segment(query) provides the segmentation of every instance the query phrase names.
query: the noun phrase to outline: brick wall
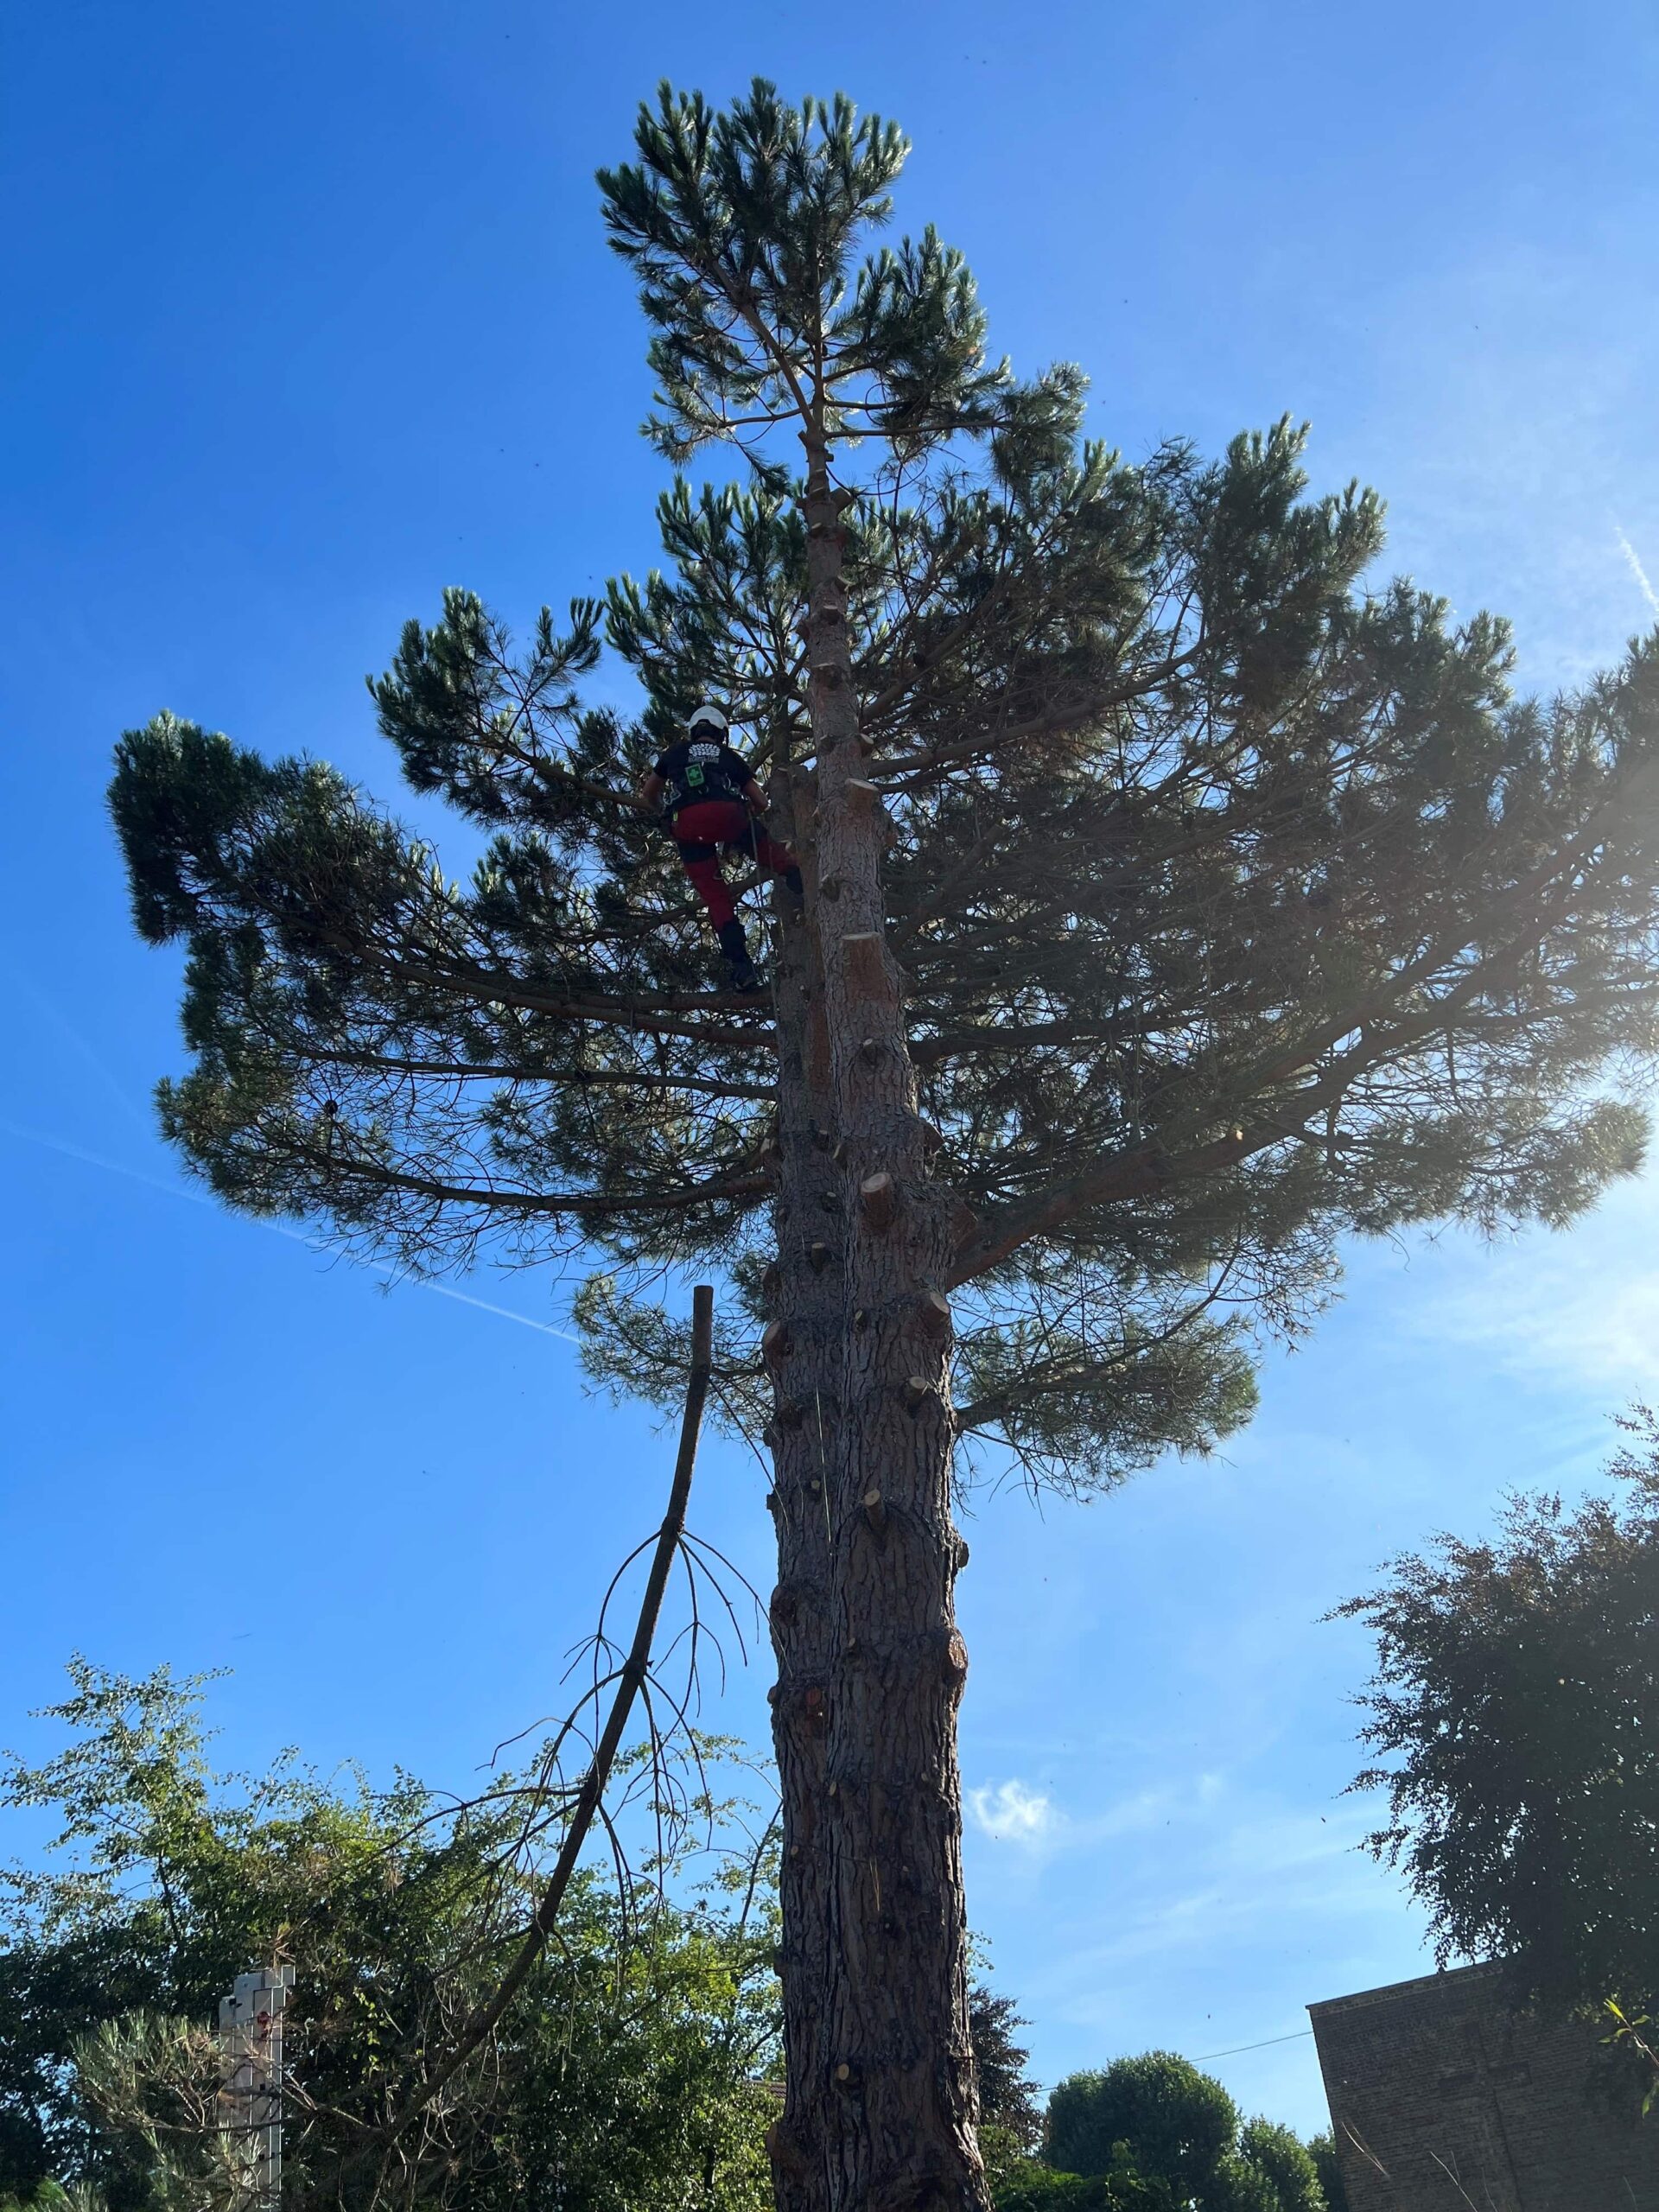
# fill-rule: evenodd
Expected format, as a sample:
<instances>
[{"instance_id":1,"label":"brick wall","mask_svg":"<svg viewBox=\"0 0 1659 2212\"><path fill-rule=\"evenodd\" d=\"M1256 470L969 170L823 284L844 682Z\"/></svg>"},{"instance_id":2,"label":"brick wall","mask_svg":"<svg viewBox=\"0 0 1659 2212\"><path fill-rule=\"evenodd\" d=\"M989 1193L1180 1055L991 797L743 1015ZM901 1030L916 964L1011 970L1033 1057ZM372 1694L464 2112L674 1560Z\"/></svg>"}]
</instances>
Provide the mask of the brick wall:
<instances>
[{"instance_id":1,"label":"brick wall","mask_svg":"<svg viewBox=\"0 0 1659 2212\"><path fill-rule=\"evenodd\" d=\"M1595 2027L1513 2014L1500 2001L1496 1969L1477 1965L1309 2005L1351 2212L1659 2212L1659 2107L1645 2123L1610 2114L1590 2092L1600 2045Z\"/></svg>"}]
</instances>

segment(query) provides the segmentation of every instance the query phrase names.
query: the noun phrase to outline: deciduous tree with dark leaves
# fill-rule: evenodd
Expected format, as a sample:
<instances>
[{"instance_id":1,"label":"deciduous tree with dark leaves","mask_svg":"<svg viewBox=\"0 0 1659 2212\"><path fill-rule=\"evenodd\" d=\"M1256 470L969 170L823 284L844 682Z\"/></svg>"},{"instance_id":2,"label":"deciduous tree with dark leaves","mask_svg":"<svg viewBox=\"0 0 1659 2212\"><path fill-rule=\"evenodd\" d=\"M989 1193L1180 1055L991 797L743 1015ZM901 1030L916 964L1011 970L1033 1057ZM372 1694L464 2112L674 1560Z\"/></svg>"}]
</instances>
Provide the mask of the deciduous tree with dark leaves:
<instances>
[{"instance_id":1,"label":"deciduous tree with dark leaves","mask_svg":"<svg viewBox=\"0 0 1659 2212\"><path fill-rule=\"evenodd\" d=\"M1473 1541L1445 1535L1431 1551L1395 1560L1382 1586L1339 1609L1366 1622L1378 1637L1378 1671L1364 1692L1364 1741L1376 1758L1354 1786L1386 1791L1389 1818L1368 1840L1378 1857L1399 1867L1429 1913L1441 1963L1456 1955L1503 1960L1516 1997L1599 2012L1612 1998L1628 2019L1659 2003L1659 1427L1644 1410L1629 1423L1635 1440L1612 1470L1630 1486L1624 1499L1593 1497L1569 1510L1554 1494L1516 1497L1494 1536Z\"/></svg>"},{"instance_id":2,"label":"deciduous tree with dark leaves","mask_svg":"<svg viewBox=\"0 0 1659 2212\"><path fill-rule=\"evenodd\" d=\"M322 763L264 760L168 716L123 741L113 797L143 933L188 946L188 1073L160 1094L167 1132L227 1203L305 1218L417 1268L460 1266L483 1249L592 1271L575 1303L595 1376L652 1396L683 1370L674 1288L689 1268L723 1269L729 1288L718 1382L729 1418L771 1451L789 2100L772 2137L779 2202L791 2212L980 2207L954 1724L968 1662L954 1616L953 1483L976 1455L1076 1491L1102 1489L1169 1446L1202 1450L1250 1414L1254 1342L1303 1328L1334 1288L1341 1238L1420 1220L1567 1220L1642 1156L1642 1113L1601 1077L1647 1064L1654 1045L1659 639L1573 698L1513 699L1507 630L1396 582L1370 587L1382 511L1369 492L1309 497L1293 427L1242 436L1217 461L1174 444L1129 462L1084 434L1084 380L1067 367L1022 382L993 357L969 269L932 232L880 245L906 142L842 99L791 107L763 82L725 111L666 89L639 118L636 160L600 179L610 238L639 278L658 395L649 432L677 467L728 442L748 472L733 489L677 480L661 502L664 569L537 621L523 652L474 597L452 590L434 626L411 623L374 700L406 779L488 836L468 880ZM725 991L671 842L632 793L702 699L728 713L804 875L804 901L772 887L766 997ZM584 706L580 686L607 643L640 686L635 719Z\"/></svg>"},{"instance_id":3,"label":"deciduous tree with dark leaves","mask_svg":"<svg viewBox=\"0 0 1659 2212\"><path fill-rule=\"evenodd\" d=\"M1041 2145L1044 2126L1040 2087L1029 2074L1029 2051L1017 2037L1027 2024L1012 1997L996 1992L982 1980L969 1986L969 2016L977 2092L979 2140L982 2155L993 2182L1031 2159Z\"/></svg>"}]
</instances>

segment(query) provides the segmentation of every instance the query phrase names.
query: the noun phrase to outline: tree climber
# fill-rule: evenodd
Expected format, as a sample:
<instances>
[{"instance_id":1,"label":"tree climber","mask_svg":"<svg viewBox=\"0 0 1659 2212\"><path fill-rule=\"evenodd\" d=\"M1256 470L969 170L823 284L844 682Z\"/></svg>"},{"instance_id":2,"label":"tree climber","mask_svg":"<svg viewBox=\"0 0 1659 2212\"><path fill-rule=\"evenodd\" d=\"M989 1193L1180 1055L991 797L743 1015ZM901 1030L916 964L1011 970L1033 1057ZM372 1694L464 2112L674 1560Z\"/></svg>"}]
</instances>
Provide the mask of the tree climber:
<instances>
[{"instance_id":1,"label":"tree climber","mask_svg":"<svg viewBox=\"0 0 1659 2212\"><path fill-rule=\"evenodd\" d=\"M793 853L771 837L762 823L768 803L748 764L730 745L727 716L719 708L705 702L692 712L684 738L666 748L638 787L640 801L653 810L666 796L666 810L684 868L708 913L736 989L749 994L761 989L761 980L748 954L745 935L721 868L721 851L744 854L773 874L781 874L792 896L802 895L802 877Z\"/></svg>"}]
</instances>

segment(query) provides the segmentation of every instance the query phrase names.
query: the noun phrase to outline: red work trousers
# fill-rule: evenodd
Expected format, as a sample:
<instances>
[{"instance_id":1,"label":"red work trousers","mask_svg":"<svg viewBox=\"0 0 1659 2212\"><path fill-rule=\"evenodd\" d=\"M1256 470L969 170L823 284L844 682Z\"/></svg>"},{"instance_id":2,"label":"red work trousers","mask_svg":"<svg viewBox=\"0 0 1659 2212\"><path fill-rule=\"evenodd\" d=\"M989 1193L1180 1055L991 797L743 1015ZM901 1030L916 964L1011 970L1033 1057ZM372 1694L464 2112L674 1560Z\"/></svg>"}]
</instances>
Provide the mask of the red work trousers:
<instances>
[{"instance_id":1,"label":"red work trousers","mask_svg":"<svg viewBox=\"0 0 1659 2212\"><path fill-rule=\"evenodd\" d=\"M743 854L772 874L782 874L797 865L791 849L773 840L745 803L734 800L709 799L689 804L678 811L672 830L687 874L697 892L716 932L735 917L735 903L720 869L721 852Z\"/></svg>"}]
</instances>

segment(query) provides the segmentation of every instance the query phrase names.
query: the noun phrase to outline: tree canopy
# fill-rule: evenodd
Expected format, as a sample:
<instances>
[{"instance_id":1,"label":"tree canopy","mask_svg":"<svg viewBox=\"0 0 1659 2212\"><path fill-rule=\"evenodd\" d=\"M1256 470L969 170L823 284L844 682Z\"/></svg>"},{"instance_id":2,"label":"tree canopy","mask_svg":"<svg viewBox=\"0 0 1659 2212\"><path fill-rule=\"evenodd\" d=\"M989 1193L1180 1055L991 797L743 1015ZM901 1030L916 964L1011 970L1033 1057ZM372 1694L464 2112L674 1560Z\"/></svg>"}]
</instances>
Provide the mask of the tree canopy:
<instances>
[{"instance_id":1,"label":"tree canopy","mask_svg":"<svg viewBox=\"0 0 1659 2212\"><path fill-rule=\"evenodd\" d=\"M941 1135L942 1171L974 1220L957 1259L959 1428L1013 1445L1031 1469L1086 1485L1233 1429L1255 1404L1245 1324L1297 1330L1332 1290L1341 1236L1439 1217L1567 1220L1643 1155L1641 1110L1586 1088L1610 1062L1654 1046L1652 775L1659 651L1650 641L1579 699L1512 702L1507 632L1405 587L1357 588L1381 539L1377 504L1356 493L1306 501L1300 435L1281 425L1211 465L1177 448L1133 467L1088 445L1063 448L1048 468L895 522L873 496L849 513L849 610L893 834L887 886L923 1109ZM194 1071L160 1090L165 1131L229 1202L315 1219L420 1268L458 1262L490 1242L520 1261L599 1255L608 1263L577 1306L596 1373L650 1393L671 1372L658 1315L630 1304L612 1279L721 1260L757 1316L728 1345L732 1406L752 1407L775 1128L772 1021L701 985L699 923L664 839L624 797L677 713L703 689L720 689L761 732L798 720L798 650L780 617L802 591L800 536L777 496L678 488L663 502L668 574L611 588L607 636L649 700L637 721L581 709L570 683L598 656L601 611L589 605L514 659L503 626L459 590L431 630L412 624L376 700L412 786L441 792L491 836L469 883L321 762L260 759L169 715L122 741L113 796L144 935L188 947L185 1029Z\"/></svg>"},{"instance_id":2,"label":"tree canopy","mask_svg":"<svg viewBox=\"0 0 1659 2212\"><path fill-rule=\"evenodd\" d=\"M1052 2091L1048 2107L1046 2147L1049 2162L1064 2170L1085 2175L1107 2172L1116 2145L1126 2144L1139 2167L1166 2182L1182 2202L1196 2194L1236 2140L1240 2117L1230 2096L1220 2082L1173 2053L1153 2052L1119 2060L1103 2070L1071 2075Z\"/></svg>"},{"instance_id":3,"label":"tree canopy","mask_svg":"<svg viewBox=\"0 0 1659 2212\"><path fill-rule=\"evenodd\" d=\"M46 2180L88 2189L111 2212L222 2212L228 2197L213 2123L219 2075L208 2028L235 1976L262 1960L293 1963L284 2175L291 2192L352 2212L397 2187L378 2162L353 2159L369 2126L397 2104L518 1943L539 1856L541 1771L499 1777L479 1802L460 1807L406 1777L381 1792L348 1776L325 1782L290 1758L262 1775L216 1774L208 1764L198 1679L125 1679L77 1661L72 1696L52 1712L70 1731L68 1747L35 1766L12 1760L0 1780L0 1804L46 1809L60 1821L60 1866L7 1872L0 1948L0 2196L27 2198ZM778 2062L775 1889L739 1829L715 1835L732 1849L667 1873L671 1893L620 1891L600 1872L580 1875L526 1999L402 2155L427 2204L454 2209L543 2205L549 2212L736 2212L771 2202L763 2141Z\"/></svg>"},{"instance_id":4,"label":"tree canopy","mask_svg":"<svg viewBox=\"0 0 1659 2212\"><path fill-rule=\"evenodd\" d=\"M1619 1056L1652 1056L1657 644L1573 698L1516 700L1509 629L1402 582L1373 585L1383 509L1369 491L1308 496L1302 432L1286 421L1209 461L1179 442L1132 463L1084 433L1084 379L1068 368L1023 388L983 355L985 321L963 264L930 234L855 264L855 241L883 220L905 142L843 105L791 111L765 86L718 116L694 96L643 113L640 164L604 180L611 234L639 275L661 397L653 434L677 461L726 435L755 462L747 488L676 482L658 506L664 567L537 618L518 653L502 620L455 588L430 627L411 620L373 699L409 786L442 798L488 842L468 880L322 762L261 758L168 715L122 741L112 797L143 934L188 950L185 1032L194 1069L160 1093L166 1132L230 1203L309 1217L423 1268L495 1247L518 1259L598 1257L647 1283L676 1264L723 1261L758 1309L775 1179L777 1022L704 982L708 955L670 843L630 800L636 777L697 697L725 699L762 769L788 779L810 848L815 741L799 616L809 585L798 486L766 440L791 412L802 347L820 346L828 426L845 431L842 613L887 851L883 885L919 1100L963 1215L955 1262L960 1431L1012 1444L1030 1469L1087 1484L1235 1428L1254 1404L1246 1324L1297 1329L1331 1292L1341 1236L1427 1218L1566 1220L1641 1157L1643 1116L1593 1085ZM649 1389L658 1327L606 1281L577 1306L597 1370ZM635 715L584 706L581 689L607 645L639 687Z\"/></svg>"},{"instance_id":5,"label":"tree canopy","mask_svg":"<svg viewBox=\"0 0 1659 2212\"><path fill-rule=\"evenodd\" d=\"M1376 1757L1354 1786L1386 1792L1389 1819L1369 1838L1376 1856L1399 1867L1429 1915L1441 1963L1454 1955L1504 1960L1522 1994L1598 2007L1615 1997L1632 2013L1659 1999L1659 1431L1644 1411L1631 1421L1633 1442L1613 1463L1625 1494L1567 1506L1558 1494L1524 1495L1510 1501L1496 1535L1477 1541L1444 1535L1430 1550L1395 1559L1382 1585L1338 1610L1369 1624L1377 1637L1377 1670L1364 1692L1364 1741Z\"/></svg>"},{"instance_id":6,"label":"tree canopy","mask_svg":"<svg viewBox=\"0 0 1659 2212\"><path fill-rule=\"evenodd\" d=\"M1033 2207L1052 2202L1056 2212L1071 2202L1064 2186L1072 2177L1096 2177L1113 2187L1131 2177L1166 2193L1169 2205L1190 2212L1326 2212L1327 2203L1313 2152L1289 2128L1261 2117L1244 2120L1223 2083L1174 2053L1155 2051L1117 2060L1103 2070L1073 2075L1058 2085L1049 2101L1044 2155L1058 2174L1051 2183L1034 2184ZM1076 2212L1085 2212L1091 2200L1078 2193ZM1118 2201L1109 2193L1099 2199L1103 2209Z\"/></svg>"}]
</instances>

